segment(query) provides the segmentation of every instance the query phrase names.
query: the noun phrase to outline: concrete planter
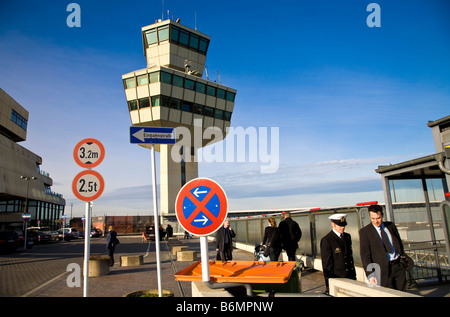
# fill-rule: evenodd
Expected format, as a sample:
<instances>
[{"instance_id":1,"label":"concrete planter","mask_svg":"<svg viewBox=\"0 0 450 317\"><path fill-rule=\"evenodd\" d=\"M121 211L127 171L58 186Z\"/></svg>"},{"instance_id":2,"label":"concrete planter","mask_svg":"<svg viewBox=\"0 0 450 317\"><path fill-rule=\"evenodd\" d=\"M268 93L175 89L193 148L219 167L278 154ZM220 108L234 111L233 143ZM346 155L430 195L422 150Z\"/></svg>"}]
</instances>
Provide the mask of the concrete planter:
<instances>
[{"instance_id":1,"label":"concrete planter","mask_svg":"<svg viewBox=\"0 0 450 317\"><path fill-rule=\"evenodd\" d=\"M106 275L108 275L110 272L111 258L107 255L91 255L89 259L89 277L96 277Z\"/></svg>"}]
</instances>

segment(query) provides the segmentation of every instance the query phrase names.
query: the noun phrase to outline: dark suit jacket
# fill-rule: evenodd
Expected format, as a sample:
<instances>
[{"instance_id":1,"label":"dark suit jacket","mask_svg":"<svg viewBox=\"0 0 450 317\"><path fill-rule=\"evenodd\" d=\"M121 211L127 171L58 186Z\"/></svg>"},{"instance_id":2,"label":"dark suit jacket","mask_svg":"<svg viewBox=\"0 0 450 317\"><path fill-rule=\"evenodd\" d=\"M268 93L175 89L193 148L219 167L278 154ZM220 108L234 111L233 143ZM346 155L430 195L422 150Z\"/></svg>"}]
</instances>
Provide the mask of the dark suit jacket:
<instances>
[{"instance_id":1,"label":"dark suit jacket","mask_svg":"<svg viewBox=\"0 0 450 317\"><path fill-rule=\"evenodd\" d=\"M282 221L281 221L278 228L281 235L282 245L284 250L294 249L298 249L298 242L301 240L302 232L297 222L289 217Z\"/></svg>"},{"instance_id":2,"label":"dark suit jacket","mask_svg":"<svg viewBox=\"0 0 450 317\"><path fill-rule=\"evenodd\" d=\"M367 272L367 266L371 263L376 263L380 265L381 272L381 281L379 281L381 286L388 286L389 261L381 239L377 231L373 225L369 224L361 229L359 233L360 235L360 254L363 266L367 276L371 274L371 271ZM384 222L385 227L388 229L392 237L394 247L397 253L402 254L404 253L404 248L400 236L396 227L392 222Z\"/></svg>"},{"instance_id":3,"label":"dark suit jacket","mask_svg":"<svg viewBox=\"0 0 450 317\"><path fill-rule=\"evenodd\" d=\"M325 279L326 285L328 288L328 279L337 277L340 278L345 278L356 279L356 275L352 252L352 248L351 235L344 232L344 238L342 239L336 235L332 230L327 235L322 238L320 243L322 262L323 272Z\"/></svg>"}]
</instances>

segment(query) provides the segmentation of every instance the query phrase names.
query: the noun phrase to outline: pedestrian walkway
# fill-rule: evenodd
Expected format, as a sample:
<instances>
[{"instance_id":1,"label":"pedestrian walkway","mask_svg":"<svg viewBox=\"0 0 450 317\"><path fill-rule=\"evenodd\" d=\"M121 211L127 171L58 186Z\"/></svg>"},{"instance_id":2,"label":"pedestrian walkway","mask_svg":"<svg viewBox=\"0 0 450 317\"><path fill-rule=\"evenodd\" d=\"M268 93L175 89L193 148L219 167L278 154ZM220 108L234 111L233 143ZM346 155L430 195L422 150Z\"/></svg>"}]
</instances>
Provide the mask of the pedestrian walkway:
<instances>
[{"instance_id":1,"label":"pedestrian walkway","mask_svg":"<svg viewBox=\"0 0 450 317\"><path fill-rule=\"evenodd\" d=\"M150 289L158 289L155 243L142 242L141 236L119 236L121 243L117 246L115 257L115 264L110 270L110 275L89 278L89 297L121 297L131 292ZM174 274L184 268L196 262L196 261L179 262L174 259L169 251L169 247L167 241L161 241L160 246L161 274L162 288L173 292L175 297L192 297L191 282L179 282L175 280ZM81 278L81 287L68 287L67 280L71 272L65 272L47 282L24 295L28 297L83 297L83 278ZM309 295L322 294L325 290L324 281L322 272L307 268L301 273L302 293ZM437 297L450 296L450 285L440 285L412 290L412 292L420 295ZM144 262L141 266L120 267L120 257L124 255L143 255ZM253 260L253 253L234 248L233 255L233 260L244 261ZM199 261L200 259L200 243L198 238L184 239L179 239L192 250L197 251ZM216 255L214 243L209 242L209 259L214 260Z\"/></svg>"}]
</instances>

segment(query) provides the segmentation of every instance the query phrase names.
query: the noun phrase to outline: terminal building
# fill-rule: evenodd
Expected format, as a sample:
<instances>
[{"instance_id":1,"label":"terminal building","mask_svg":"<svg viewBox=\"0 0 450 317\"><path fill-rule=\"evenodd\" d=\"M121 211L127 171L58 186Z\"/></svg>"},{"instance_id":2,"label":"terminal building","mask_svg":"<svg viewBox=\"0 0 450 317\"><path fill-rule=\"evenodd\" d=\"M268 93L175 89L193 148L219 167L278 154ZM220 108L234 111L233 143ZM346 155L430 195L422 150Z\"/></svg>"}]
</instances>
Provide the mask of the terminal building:
<instances>
[{"instance_id":1,"label":"terminal building","mask_svg":"<svg viewBox=\"0 0 450 317\"><path fill-rule=\"evenodd\" d=\"M54 193L51 189L53 181L45 171L41 170L42 158L17 143L26 141L29 116L29 112L4 91L0 88L0 231L7 230L22 229L23 225L22 214L30 214L29 226L45 226L56 227L64 212L65 202L61 194Z\"/></svg>"},{"instance_id":2,"label":"terminal building","mask_svg":"<svg viewBox=\"0 0 450 317\"><path fill-rule=\"evenodd\" d=\"M197 149L225 138L230 124L235 102L236 90L213 81L202 78L205 68L206 56L210 42L210 37L186 26L177 21L167 20L160 20L153 24L142 28L142 37L147 67L142 69L131 72L122 76L131 124L135 126L168 127L176 128L176 135L183 145L180 149L176 149L181 160L173 159L172 154L173 147L178 145L155 145L155 149L160 152L160 204L161 216L175 218L175 203L177 195L182 186L189 181L198 177L198 170ZM215 130L217 134L221 134L221 138L204 139L203 134L207 128ZM190 131L181 136L180 131Z\"/></svg>"}]
</instances>

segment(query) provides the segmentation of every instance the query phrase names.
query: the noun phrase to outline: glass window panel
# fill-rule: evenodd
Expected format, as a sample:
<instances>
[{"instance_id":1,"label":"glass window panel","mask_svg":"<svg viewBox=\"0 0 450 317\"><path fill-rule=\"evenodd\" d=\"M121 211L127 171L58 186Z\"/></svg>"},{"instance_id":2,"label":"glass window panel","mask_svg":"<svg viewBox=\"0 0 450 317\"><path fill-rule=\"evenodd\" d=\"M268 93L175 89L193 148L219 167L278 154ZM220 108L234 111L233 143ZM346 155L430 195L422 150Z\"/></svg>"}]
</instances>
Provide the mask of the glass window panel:
<instances>
[{"instance_id":1,"label":"glass window panel","mask_svg":"<svg viewBox=\"0 0 450 317\"><path fill-rule=\"evenodd\" d=\"M217 109L215 109L215 118L219 119L223 119L223 110Z\"/></svg>"},{"instance_id":2,"label":"glass window panel","mask_svg":"<svg viewBox=\"0 0 450 317\"><path fill-rule=\"evenodd\" d=\"M227 91L226 98L228 101L234 102L235 98L235 94L229 91Z\"/></svg>"},{"instance_id":3,"label":"glass window panel","mask_svg":"<svg viewBox=\"0 0 450 317\"><path fill-rule=\"evenodd\" d=\"M194 90L195 88L195 82L189 79L185 79L185 83L184 87L187 89Z\"/></svg>"},{"instance_id":4,"label":"glass window panel","mask_svg":"<svg viewBox=\"0 0 450 317\"><path fill-rule=\"evenodd\" d=\"M204 106L204 115L210 117L214 117L214 109L210 107Z\"/></svg>"},{"instance_id":5,"label":"glass window panel","mask_svg":"<svg viewBox=\"0 0 450 317\"><path fill-rule=\"evenodd\" d=\"M407 205L403 204L399 206L393 205L393 212L396 226L399 228L399 232L402 240L418 242L431 241L431 235L429 226L429 222L427 210L425 204L421 204Z\"/></svg>"},{"instance_id":6,"label":"glass window panel","mask_svg":"<svg viewBox=\"0 0 450 317\"><path fill-rule=\"evenodd\" d=\"M181 100L175 98L171 98L170 101L169 105L170 107L171 108L180 110L181 108Z\"/></svg>"},{"instance_id":7,"label":"glass window panel","mask_svg":"<svg viewBox=\"0 0 450 317\"><path fill-rule=\"evenodd\" d=\"M188 46L189 42L189 33L183 30L180 30L179 41L179 43L183 45Z\"/></svg>"},{"instance_id":8,"label":"glass window panel","mask_svg":"<svg viewBox=\"0 0 450 317\"><path fill-rule=\"evenodd\" d=\"M217 89L217 97L223 99L225 99L225 92L226 94L225 90L218 88Z\"/></svg>"},{"instance_id":9,"label":"glass window panel","mask_svg":"<svg viewBox=\"0 0 450 317\"><path fill-rule=\"evenodd\" d=\"M217 95L216 94L216 88L211 86L207 86L207 94L213 96Z\"/></svg>"},{"instance_id":10,"label":"glass window panel","mask_svg":"<svg viewBox=\"0 0 450 317\"><path fill-rule=\"evenodd\" d=\"M185 102L187 101L183 102L182 109L184 111L188 112L192 112L192 109L193 105L189 102Z\"/></svg>"},{"instance_id":11,"label":"glass window panel","mask_svg":"<svg viewBox=\"0 0 450 317\"><path fill-rule=\"evenodd\" d=\"M425 200L422 183L421 179L408 179L406 180L390 180L391 197L393 203L398 202L424 202Z\"/></svg>"},{"instance_id":12,"label":"glass window panel","mask_svg":"<svg viewBox=\"0 0 450 317\"><path fill-rule=\"evenodd\" d=\"M148 84L148 77L146 73L145 75L141 75L137 77L137 82L138 86L140 85L144 85Z\"/></svg>"},{"instance_id":13,"label":"glass window panel","mask_svg":"<svg viewBox=\"0 0 450 317\"><path fill-rule=\"evenodd\" d=\"M128 102L129 110L130 111L137 110L138 108L137 104L137 100L132 100Z\"/></svg>"},{"instance_id":14,"label":"glass window panel","mask_svg":"<svg viewBox=\"0 0 450 317\"><path fill-rule=\"evenodd\" d=\"M153 96L152 98L151 96L151 101L152 107L160 106L160 96Z\"/></svg>"},{"instance_id":15,"label":"glass window panel","mask_svg":"<svg viewBox=\"0 0 450 317\"><path fill-rule=\"evenodd\" d=\"M150 107L150 102L149 98L141 98L143 99L139 99L139 107L140 109L148 107Z\"/></svg>"},{"instance_id":16,"label":"glass window panel","mask_svg":"<svg viewBox=\"0 0 450 317\"><path fill-rule=\"evenodd\" d=\"M166 107L170 107L170 98L167 96L161 96L161 106Z\"/></svg>"},{"instance_id":17,"label":"glass window panel","mask_svg":"<svg viewBox=\"0 0 450 317\"><path fill-rule=\"evenodd\" d=\"M190 35L190 41L189 46L192 48L196 50L198 50L199 42L199 37L197 35L191 34Z\"/></svg>"},{"instance_id":18,"label":"glass window panel","mask_svg":"<svg viewBox=\"0 0 450 317\"><path fill-rule=\"evenodd\" d=\"M236 221L236 224L233 226L232 227L236 233L235 242L247 243L246 232L247 234L246 224L247 226L246 221ZM261 241L257 242L260 243L261 243ZM239 232L240 234L237 233Z\"/></svg>"},{"instance_id":19,"label":"glass window panel","mask_svg":"<svg viewBox=\"0 0 450 317\"><path fill-rule=\"evenodd\" d=\"M196 92L202 93L205 94L206 86L205 84L198 82L196 84Z\"/></svg>"},{"instance_id":20,"label":"glass window panel","mask_svg":"<svg viewBox=\"0 0 450 317\"><path fill-rule=\"evenodd\" d=\"M428 192L430 202L431 201L441 201L445 200L445 195L443 187L442 179L426 179L427 190Z\"/></svg>"},{"instance_id":21,"label":"glass window panel","mask_svg":"<svg viewBox=\"0 0 450 317\"><path fill-rule=\"evenodd\" d=\"M331 229L331 221L327 218L333 214L331 213L323 213L319 214L314 214L315 223L316 239L315 243L317 252L317 256L320 257L321 256L320 249L320 242L323 237L327 234L328 234ZM302 231L302 235L303 237L303 233Z\"/></svg>"},{"instance_id":22,"label":"glass window panel","mask_svg":"<svg viewBox=\"0 0 450 317\"><path fill-rule=\"evenodd\" d=\"M125 88L132 88L136 87L135 78L133 77L131 78L125 79L124 82Z\"/></svg>"},{"instance_id":23,"label":"glass window panel","mask_svg":"<svg viewBox=\"0 0 450 317\"><path fill-rule=\"evenodd\" d=\"M202 53L206 53L206 52L208 45L208 41L206 39L202 38L200 38L199 49Z\"/></svg>"},{"instance_id":24,"label":"glass window panel","mask_svg":"<svg viewBox=\"0 0 450 317\"><path fill-rule=\"evenodd\" d=\"M173 76L173 84L174 86L183 87L183 84L184 78L174 75Z\"/></svg>"},{"instance_id":25,"label":"glass window panel","mask_svg":"<svg viewBox=\"0 0 450 317\"><path fill-rule=\"evenodd\" d=\"M194 113L202 115L203 113L203 106L198 104L194 104L194 108L193 111Z\"/></svg>"},{"instance_id":26,"label":"glass window panel","mask_svg":"<svg viewBox=\"0 0 450 317\"><path fill-rule=\"evenodd\" d=\"M153 30L147 31L146 34L147 44L149 45L157 43L157 38L156 31L154 28Z\"/></svg>"},{"instance_id":27,"label":"glass window panel","mask_svg":"<svg viewBox=\"0 0 450 317\"><path fill-rule=\"evenodd\" d=\"M256 245L261 244L263 235L261 231L261 219L252 219L247 221L248 239L248 243L252 245Z\"/></svg>"},{"instance_id":28,"label":"glass window panel","mask_svg":"<svg viewBox=\"0 0 450 317\"><path fill-rule=\"evenodd\" d=\"M154 72L149 74L150 82L150 83L159 82L160 80L160 72Z\"/></svg>"},{"instance_id":29,"label":"glass window panel","mask_svg":"<svg viewBox=\"0 0 450 317\"><path fill-rule=\"evenodd\" d=\"M169 27L167 26L159 28L158 29L158 38L160 42L163 41L168 40L169 38Z\"/></svg>"},{"instance_id":30,"label":"glass window panel","mask_svg":"<svg viewBox=\"0 0 450 317\"><path fill-rule=\"evenodd\" d=\"M229 121L231 120L231 114L233 113L226 111L224 113L224 120Z\"/></svg>"},{"instance_id":31,"label":"glass window panel","mask_svg":"<svg viewBox=\"0 0 450 317\"><path fill-rule=\"evenodd\" d=\"M179 29L177 27L171 26L171 32L170 37L171 41L178 42L179 33Z\"/></svg>"},{"instance_id":32,"label":"glass window panel","mask_svg":"<svg viewBox=\"0 0 450 317\"><path fill-rule=\"evenodd\" d=\"M161 72L161 82L171 84L172 79L172 75L168 73L164 72Z\"/></svg>"},{"instance_id":33,"label":"glass window panel","mask_svg":"<svg viewBox=\"0 0 450 317\"><path fill-rule=\"evenodd\" d=\"M298 223L300 228L302 232L302 237L299 242L299 247L297 251L299 254L303 254L312 255L312 250L311 233L310 226L309 215L305 215L303 216L292 216L292 219Z\"/></svg>"}]
</instances>

